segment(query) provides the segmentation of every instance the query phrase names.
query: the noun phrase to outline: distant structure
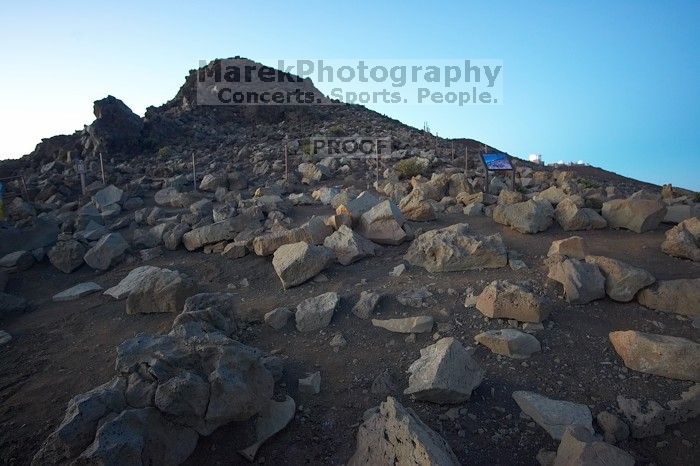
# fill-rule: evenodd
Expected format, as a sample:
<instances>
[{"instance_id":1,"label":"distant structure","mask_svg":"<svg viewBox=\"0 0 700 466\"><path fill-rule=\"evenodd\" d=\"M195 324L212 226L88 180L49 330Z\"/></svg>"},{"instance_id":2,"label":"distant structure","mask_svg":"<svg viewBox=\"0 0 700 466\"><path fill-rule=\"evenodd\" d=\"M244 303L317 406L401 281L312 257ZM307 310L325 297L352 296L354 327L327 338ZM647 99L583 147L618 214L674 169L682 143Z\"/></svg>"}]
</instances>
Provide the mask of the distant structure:
<instances>
[{"instance_id":1,"label":"distant structure","mask_svg":"<svg viewBox=\"0 0 700 466\"><path fill-rule=\"evenodd\" d=\"M543 164L543 162L541 154L533 153L528 156L529 161L536 164Z\"/></svg>"}]
</instances>

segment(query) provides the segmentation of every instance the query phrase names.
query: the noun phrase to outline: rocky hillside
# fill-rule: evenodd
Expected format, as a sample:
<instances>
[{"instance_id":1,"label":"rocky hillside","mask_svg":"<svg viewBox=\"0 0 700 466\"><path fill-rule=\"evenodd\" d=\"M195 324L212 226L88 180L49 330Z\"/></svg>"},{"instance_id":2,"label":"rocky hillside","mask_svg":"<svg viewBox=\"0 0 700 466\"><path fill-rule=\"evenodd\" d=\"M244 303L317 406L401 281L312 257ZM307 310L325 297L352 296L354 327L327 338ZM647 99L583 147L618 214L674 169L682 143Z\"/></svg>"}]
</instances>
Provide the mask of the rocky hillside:
<instances>
[{"instance_id":1,"label":"rocky hillside","mask_svg":"<svg viewBox=\"0 0 700 466\"><path fill-rule=\"evenodd\" d=\"M44 140L31 155L3 166L14 175L0 228L0 454L8 464L368 464L450 465L455 464L691 464L698 458L700 402L700 205L687 192L641 184L587 167L554 170L516 160L515 182L463 161L465 147L475 157L482 144L470 139L444 141L358 106L211 108L194 103L192 71L175 99L139 118L114 96L95 102L95 121L80 133ZM388 150L365 158L314 150L310 140L317 136L388 138ZM83 193L74 158L87 161L86 186Z\"/></svg>"}]
</instances>

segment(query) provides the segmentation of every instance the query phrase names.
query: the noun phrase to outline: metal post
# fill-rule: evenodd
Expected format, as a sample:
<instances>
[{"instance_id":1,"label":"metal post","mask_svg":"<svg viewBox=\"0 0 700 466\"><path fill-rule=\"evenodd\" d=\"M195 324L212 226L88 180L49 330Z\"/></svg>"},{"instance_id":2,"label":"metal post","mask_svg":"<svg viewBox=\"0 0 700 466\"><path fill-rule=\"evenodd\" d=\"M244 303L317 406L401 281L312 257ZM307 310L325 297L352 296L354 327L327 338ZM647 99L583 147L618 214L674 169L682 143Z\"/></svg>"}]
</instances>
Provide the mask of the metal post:
<instances>
[{"instance_id":1,"label":"metal post","mask_svg":"<svg viewBox=\"0 0 700 466\"><path fill-rule=\"evenodd\" d=\"M196 171L195 158L195 154L193 150L192 155L192 164L193 176L194 190L197 191L197 182Z\"/></svg>"},{"instance_id":2,"label":"metal post","mask_svg":"<svg viewBox=\"0 0 700 466\"><path fill-rule=\"evenodd\" d=\"M103 156L102 152L100 152L100 156L101 174L102 176L103 186L106 185L105 173L104 168L103 160Z\"/></svg>"},{"instance_id":3,"label":"metal post","mask_svg":"<svg viewBox=\"0 0 700 466\"><path fill-rule=\"evenodd\" d=\"M453 164L454 162L454 158L455 154L454 147L454 141L452 141L451 144L451 160Z\"/></svg>"},{"instance_id":4,"label":"metal post","mask_svg":"<svg viewBox=\"0 0 700 466\"><path fill-rule=\"evenodd\" d=\"M22 191L24 191L24 196L27 201L29 200L29 191L27 191L27 183L24 182L24 175L21 176L22 180Z\"/></svg>"},{"instance_id":5,"label":"metal post","mask_svg":"<svg viewBox=\"0 0 700 466\"><path fill-rule=\"evenodd\" d=\"M377 163L376 170L376 184L375 188L378 192L379 188L379 170L380 170L379 166L380 162L379 157L379 151L378 140L375 139L376 159L376 165Z\"/></svg>"},{"instance_id":6,"label":"metal post","mask_svg":"<svg viewBox=\"0 0 700 466\"><path fill-rule=\"evenodd\" d=\"M289 136L285 135L284 157L285 167L285 184L289 184L288 167L288 137Z\"/></svg>"},{"instance_id":7,"label":"metal post","mask_svg":"<svg viewBox=\"0 0 700 466\"><path fill-rule=\"evenodd\" d=\"M465 146L465 159L464 172L465 176L468 176L468 157L469 149L468 151L468 146L469 145Z\"/></svg>"}]
</instances>

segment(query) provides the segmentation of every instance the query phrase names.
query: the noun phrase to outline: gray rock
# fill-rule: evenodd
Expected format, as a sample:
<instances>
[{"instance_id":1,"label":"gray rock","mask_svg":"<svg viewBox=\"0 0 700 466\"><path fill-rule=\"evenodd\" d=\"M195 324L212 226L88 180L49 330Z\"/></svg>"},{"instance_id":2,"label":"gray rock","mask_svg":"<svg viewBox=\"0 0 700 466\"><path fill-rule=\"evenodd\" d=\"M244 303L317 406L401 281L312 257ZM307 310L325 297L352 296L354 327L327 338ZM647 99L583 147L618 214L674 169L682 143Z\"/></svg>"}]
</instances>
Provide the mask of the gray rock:
<instances>
[{"instance_id":1,"label":"gray rock","mask_svg":"<svg viewBox=\"0 0 700 466\"><path fill-rule=\"evenodd\" d=\"M5 331L0 330L0 346L2 346L8 343L12 340L12 336L10 334Z\"/></svg>"},{"instance_id":2,"label":"gray rock","mask_svg":"<svg viewBox=\"0 0 700 466\"><path fill-rule=\"evenodd\" d=\"M538 201L531 199L525 202L507 205L498 205L494 208L492 218L498 223L511 226L514 229L522 233L531 234L547 230L552 225L554 216L554 210L549 202L542 200Z\"/></svg>"},{"instance_id":3,"label":"gray rock","mask_svg":"<svg viewBox=\"0 0 700 466\"><path fill-rule=\"evenodd\" d=\"M0 267L1 267L15 271L23 271L29 269L34 264L35 260L32 254L28 251L20 250L8 254L0 258Z\"/></svg>"},{"instance_id":4,"label":"gray rock","mask_svg":"<svg viewBox=\"0 0 700 466\"><path fill-rule=\"evenodd\" d=\"M351 229L342 224L339 229L325 239L323 243L325 247L333 251L338 261L343 265L348 265L365 257L372 256L375 254L376 246L375 244L356 233Z\"/></svg>"},{"instance_id":5,"label":"gray rock","mask_svg":"<svg viewBox=\"0 0 700 466\"><path fill-rule=\"evenodd\" d=\"M585 259L587 263L595 264L605 278L605 290L607 295L615 301L626 302L632 301L639 290L652 284L656 281L654 276L645 270L614 259L601 256L586 256Z\"/></svg>"},{"instance_id":6,"label":"gray rock","mask_svg":"<svg viewBox=\"0 0 700 466\"><path fill-rule=\"evenodd\" d=\"M162 269L152 266L146 265L144 266L138 267L130 271L129 274L116 285L106 290L104 294L115 299L125 299L137 286L140 282L148 280L149 275L159 274Z\"/></svg>"},{"instance_id":7,"label":"gray rock","mask_svg":"<svg viewBox=\"0 0 700 466\"><path fill-rule=\"evenodd\" d=\"M166 269L161 269L157 272L146 274L127 296L126 310L127 314L167 312L178 312L182 309L186 299L197 293L197 285L194 279L178 271Z\"/></svg>"},{"instance_id":8,"label":"gray rock","mask_svg":"<svg viewBox=\"0 0 700 466\"><path fill-rule=\"evenodd\" d=\"M700 217L692 217L683 221L665 233L665 240L661 243L661 248L663 252L672 256L691 260L696 262L700 262Z\"/></svg>"},{"instance_id":9,"label":"gray rock","mask_svg":"<svg viewBox=\"0 0 700 466\"><path fill-rule=\"evenodd\" d=\"M579 425L571 425L566 428L557 451L557 455L553 466L634 466L635 462L634 457L624 451L610 444L596 439L590 431Z\"/></svg>"},{"instance_id":10,"label":"gray rock","mask_svg":"<svg viewBox=\"0 0 700 466\"><path fill-rule=\"evenodd\" d=\"M639 400L618 396L617 401L620 411L629 425L632 437L639 439L663 434L668 426L683 422L700 416L700 384L696 383L681 394L679 399L668 401L666 409L654 400L650 400L643 405Z\"/></svg>"},{"instance_id":11,"label":"gray rock","mask_svg":"<svg viewBox=\"0 0 700 466\"><path fill-rule=\"evenodd\" d=\"M314 331L328 326L339 303L339 298L337 293L333 292L328 292L321 295L302 301L297 307L295 315L296 326L298 331L303 332Z\"/></svg>"},{"instance_id":12,"label":"gray rock","mask_svg":"<svg viewBox=\"0 0 700 466\"><path fill-rule=\"evenodd\" d=\"M615 350L623 360L626 367L637 371L674 379L700 382L700 344L685 338L646 333L632 330L610 332L609 338Z\"/></svg>"},{"instance_id":13,"label":"gray rock","mask_svg":"<svg viewBox=\"0 0 700 466\"><path fill-rule=\"evenodd\" d=\"M413 265L424 267L428 272L449 272L488 268L498 268L507 266L507 251L499 234L484 236L469 233L467 224L456 224L446 228L432 230L421 235L413 241L406 254L403 258Z\"/></svg>"},{"instance_id":14,"label":"gray rock","mask_svg":"<svg viewBox=\"0 0 700 466\"><path fill-rule=\"evenodd\" d=\"M358 317L365 319L369 319L373 314L376 307L378 303L381 298L381 294L373 292L362 291L359 299L352 309L352 313Z\"/></svg>"},{"instance_id":15,"label":"gray rock","mask_svg":"<svg viewBox=\"0 0 700 466\"><path fill-rule=\"evenodd\" d=\"M201 418L205 416L209 399L209 387L208 383L195 373L188 371L184 371L164 383L158 385L154 398L155 406L162 412L182 419L186 421L195 418Z\"/></svg>"},{"instance_id":16,"label":"gray rock","mask_svg":"<svg viewBox=\"0 0 700 466\"><path fill-rule=\"evenodd\" d=\"M494 353L517 359L524 359L528 358L534 353L541 351L541 346L539 341L533 336L515 329L504 329L500 330L489 330L476 335L474 339L478 343L484 345Z\"/></svg>"},{"instance_id":17,"label":"gray rock","mask_svg":"<svg viewBox=\"0 0 700 466\"><path fill-rule=\"evenodd\" d=\"M555 218L562 228L566 231L601 229L607 227L607 221L599 214L595 210L578 206L575 202L567 198L558 204L555 210Z\"/></svg>"},{"instance_id":18,"label":"gray rock","mask_svg":"<svg viewBox=\"0 0 700 466\"><path fill-rule=\"evenodd\" d=\"M320 393L321 377L320 371L317 371L304 378L299 379L298 384L298 388L300 393L307 394L316 394Z\"/></svg>"},{"instance_id":19,"label":"gray rock","mask_svg":"<svg viewBox=\"0 0 700 466\"><path fill-rule=\"evenodd\" d=\"M263 443L285 427L294 417L296 410L296 405L293 399L287 395L284 401L280 402L270 400L268 404L257 416L255 425L256 437L256 443L238 452L250 461L254 461L257 452L259 448Z\"/></svg>"},{"instance_id":20,"label":"gray rock","mask_svg":"<svg viewBox=\"0 0 700 466\"><path fill-rule=\"evenodd\" d=\"M584 304L605 297L605 279L601 273L597 265L567 258L561 261L556 261L549 266L548 278L556 281L562 284L567 302L574 304Z\"/></svg>"},{"instance_id":21,"label":"gray rock","mask_svg":"<svg viewBox=\"0 0 700 466\"><path fill-rule=\"evenodd\" d=\"M264 316L264 322L271 327L277 330L280 330L286 326L289 320L293 314L291 310L284 307L280 307L268 312Z\"/></svg>"},{"instance_id":22,"label":"gray rock","mask_svg":"<svg viewBox=\"0 0 700 466\"><path fill-rule=\"evenodd\" d=\"M87 295L104 290L101 286L93 282L84 282L76 285L53 296L52 300L56 302L62 302L75 300Z\"/></svg>"},{"instance_id":23,"label":"gray rock","mask_svg":"<svg viewBox=\"0 0 700 466\"><path fill-rule=\"evenodd\" d=\"M450 337L440 339L436 343L420 350L421 356L407 369L410 374L408 387L403 393L413 395L416 399L436 403L461 403L469 399L473 390L482 382L484 373L469 353L458 340Z\"/></svg>"},{"instance_id":24,"label":"gray rock","mask_svg":"<svg viewBox=\"0 0 700 466\"><path fill-rule=\"evenodd\" d=\"M221 242L234 240L237 234L246 228L259 222L246 215L240 214L238 216L219 222L193 229L182 236L182 241L185 247L189 251L193 251L207 245Z\"/></svg>"},{"instance_id":25,"label":"gray rock","mask_svg":"<svg viewBox=\"0 0 700 466\"><path fill-rule=\"evenodd\" d=\"M92 201L99 210L103 210L107 207L116 204L121 203L123 199L124 195L124 191L118 188L113 185L109 185L95 193L92 197Z\"/></svg>"},{"instance_id":26,"label":"gray rock","mask_svg":"<svg viewBox=\"0 0 700 466\"><path fill-rule=\"evenodd\" d=\"M567 401L555 400L547 398L534 392L522 391L516 391L511 395L524 413L533 418L535 422L546 430L553 439L557 440L561 440L567 427L573 425L578 425L583 427L591 433L595 433L592 426L592 417L589 409L587 406Z\"/></svg>"},{"instance_id":27,"label":"gray rock","mask_svg":"<svg viewBox=\"0 0 700 466\"><path fill-rule=\"evenodd\" d=\"M385 200L365 212L360 218L358 229L361 234L372 241L381 244L396 245L401 244L409 237L402 227L405 222L405 219L396 205L391 200Z\"/></svg>"},{"instance_id":28,"label":"gray rock","mask_svg":"<svg viewBox=\"0 0 700 466\"><path fill-rule=\"evenodd\" d=\"M360 425L357 436L357 447L355 452L348 462L348 466L381 465L449 466L456 466L460 464L457 458L447 442L438 434L423 423L420 419L412 410L405 408L394 398L388 397L386 401L366 412L364 418L364 422Z\"/></svg>"},{"instance_id":29,"label":"gray rock","mask_svg":"<svg viewBox=\"0 0 700 466\"><path fill-rule=\"evenodd\" d=\"M20 313L26 310L28 306L27 302L24 298L12 295L4 292L0 292L0 317L4 317L10 315Z\"/></svg>"},{"instance_id":30,"label":"gray rock","mask_svg":"<svg viewBox=\"0 0 700 466\"><path fill-rule=\"evenodd\" d=\"M602 411L596 416L596 420L603 432L605 441L611 444L615 444L626 440L629 438L630 432L628 425L617 415L606 411Z\"/></svg>"},{"instance_id":31,"label":"gray rock","mask_svg":"<svg viewBox=\"0 0 700 466\"><path fill-rule=\"evenodd\" d=\"M615 199L604 203L602 207L602 215L608 223L608 226L612 228L623 228L640 233L656 229L666 214L666 207L662 202L655 200L635 198L628 199Z\"/></svg>"},{"instance_id":32,"label":"gray rock","mask_svg":"<svg viewBox=\"0 0 700 466\"><path fill-rule=\"evenodd\" d=\"M493 319L498 318L514 319L523 322L540 323L548 317L553 304L544 296L536 293L529 282L512 282L505 280L497 280L490 283L477 298L475 306L485 316Z\"/></svg>"},{"instance_id":33,"label":"gray rock","mask_svg":"<svg viewBox=\"0 0 700 466\"><path fill-rule=\"evenodd\" d=\"M429 316L418 316L416 317L401 318L384 320L372 319L373 326L382 328L397 333L420 333L431 332L434 322L433 318Z\"/></svg>"},{"instance_id":34,"label":"gray rock","mask_svg":"<svg viewBox=\"0 0 700 466\"><path fill-rule=\"evenodd\" d=\"M333 261L334 257L331 251L322 246L309 245L305 241L281 246L274 253L272 264L285 289L299 285L314 277L327 267Z\"/></svg>"},{"instance_id":35,"label":"gray rock","mask_svg":"<svg viewBox=\"0 0 700 466\"><path fill-rule=\"evenodd\" d=\"M93 443L79 456L78 461L87 464L121 465L130 464L153 464L176 465L185 461L195 449L199 436L194 430L168 421L158 409L152 408L125 410L113 419L106 422L98 429Z\"/></svg>"},{"instance_id":36,"label":"gray rock","mask_svg":"<svg viewBox=\"0 0 700 466\"><path fill-rule=\"evenodd\" d=\"M125 252L129 249L129 245L119 233L111 233L101 238L92 248L87 251L84 257L84 261L91 267L98 270L108 270L119 262L124 256Z\"/></svg>"},{"instance_id":37,"label":"gray rock","mask_svg":"<svg viewBox=\"0 0 700 466\"><path fill-rule=\"evenodd\" d=\"M700 278L694 279L682 279L658 281L655 285L641 290L637 295L637 299L640 304L648 308L661 311L675 313L693 317L700 316Z\"/></svg>"}]
</instances>

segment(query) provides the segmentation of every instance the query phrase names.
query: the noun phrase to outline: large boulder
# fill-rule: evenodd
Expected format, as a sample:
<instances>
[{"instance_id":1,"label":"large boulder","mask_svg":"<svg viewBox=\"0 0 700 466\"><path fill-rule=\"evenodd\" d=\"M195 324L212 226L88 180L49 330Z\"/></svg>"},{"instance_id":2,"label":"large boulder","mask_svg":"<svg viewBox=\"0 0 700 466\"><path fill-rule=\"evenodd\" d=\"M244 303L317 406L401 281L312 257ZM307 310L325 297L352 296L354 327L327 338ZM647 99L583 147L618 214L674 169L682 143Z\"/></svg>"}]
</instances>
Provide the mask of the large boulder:
<instances>
[{"instance_id":1,"label":"large boulder","mask_svg":"<svg viewBox=\"0 0 700 466\"><path fill-rule=\"evenodd\" d=\"M231 241L243 230L252 225L260 223L246 215L239 215L219 222L193 229L182 235L182 242L187 250L193 251L207 245L218 243L224 241Z\"/></svg>"},{"instance_id":2,"label":"large boulder","mask_svg":"<svg viewBox=\"0 0 700 466\"><path fill-rule=\"evenodd\" d=\"M406 219L414 221L430 221L436 219L436 214L432 205L424 191L420 188L415 188L399 202L399 209Z\"/></svg>"},{"instance_id":3,"label":"large boulder","mask_svg":"<svg viewBox=\"0 0 700 466\"><path fill-rule=\"evenodd\" d=\"M262 256L272 255L280 246L303 241L312 244L323 244L324 240L333 232L332 228L326 225L321 217L314 216L302 226L287 230L279 230L255 237L252 243L253 250L257 255Z\"/></svg>"},{"instance_id":4,"label":"large boulder","mask_svg":"<svg viewBox=\"0 0 700 466\"><path fill-rule=\"evenodd\" d=\"M661 202L656 200L636 198L630 198L628 199L615 199L604 203L602 207L602 215L608 223L608 226L612 228L622 228L641 233L657 228L664 217L666 213L666 206Z\"/></svg>"},{"instance_id":5,"label":"large boulder","mask_svg":"<svg viewBox=\"0 0 700 466\"><path fill-rule=\"evenodd\" d=\"M126 308L127 314L168 312L178 312L182 309L186 299L196 293L197 287L195 280L179 271L167 269L161 269L156 273L152 273L145 275L129 294L127 298Z\"/></svg>"},{"instance_id":6,"label":"large boulder","mask_svg":"<svg viewBox=\"0 0 700 466\"><path fill-rule=\"evenodd\" d=\"M665 240L661 243L661 248L663 252L672 256L691 260L696 262L700 262L700 217L693 217L683 221L665 233Z\"/></svg>"},{"instance_id":7,"label":"large boulder","mask_svg":"<svg viewBox=\"0 0 700 466\"><path fill-rule=\"evenodd\" d=\"M556 261L549 266L548 278L558 282L563 285L564 292L567 302L574 304L584 304L605 297L605 279L596 264L584 262L576 259L567 258L560 261Z\"/></svg>"},{"instance_id":8,"label":"large boulder","mask_svg":"<svg viewBox=\"0 0 700 466\"><path fill-rule=\"evenodd\" d=\"M568 198L557 204L554 212L556 220L565 231L601 229L607 227L607 221L593 209L578 206L573 200Z\"/></svg>"},{"instance_id":9,"label":"large boulder","mask_svg":"<svg viewBox=\"0 0 700 466\"><path fill-rule=\"evenodd\" d=\"M41 248L49 247L56 243L59 232L58 224L52 220L37 218L34 222L32 228L22 229L11 227L0 229L0 257L18 250L25 250L30 251Z\"/></svg>"},{"instance_id":10,"label":"large boulder","mask_svg":"<svg viewBox=\"0 0 700 466\"><path fill-rule=\"evenodd\" d=\"M405 222L405 219L397 206L391 200L385 200L368 210L360 217L359 226L359 232L368 239L380 244L399 245L409 237L402 227Z\"/></svg>"},{"instance_id":11,"label":"large boulder","mask_svg":"<svg viewBox=\"0 0 700 466\"><path fill-rule=\"evenodd\" d=\"M552 225L554 216L554 211L550 203L542 200L538 201L531 199L528 201L514 204L504 205L497 205L493 211L493 220L499 223L510 226L514 229L522 233L531 234L547 230Z\"/></svg>"},{"instance_id":12,"label":"large boulder","mask_svg":"<svg viewBox=\"0 0 700 466\"><path fill-rule=\"evenodd\" d=\"M561 188L554 186L552 186L536 194L533 199L537 201L546 201L553 205L557 205L561 202L568 198L568 194Z\"/></svg>"},{"instance_id":13,"label":"large boulder","mask_svg":"<svg viewBox=\"0 0 700 466\"><path fill-rule=\"evenodd\" d=\"M104 211L106 207L111 206L115 204L121 203L124 197L124 191L120 189L113 185L110 185L98 191L92 196L92 200L96 207L101 210Z\"/></svg>"},{"instance_id":14,"label":"large boulder","mask_svg":"<svg viewBox=\"0 0 700 466\"><path fill-rule=\"evenodd\" d=\"M674 379L695 381L700 383L700 344L694 342L685 338L646 333L632 330L611 332L609 336L611 343L628 368L638 371Z\"/></svg>"},{"instance_id":15,"label":"large boulder","mask_svg":"<svg viewBox=\"0 0 700 466\"><path fill-rule=\"evenodd\" d=\"M405 408L394 398L388 397L386 401L366 412L363 421L358 430L356 450L348 462L348 466L383 465L432 466L456 466L460 464L457 458L447 442L437 433L424 424L412 409Z\"/></svg>"},{"instance_id":16,"label":"large boulder","mask_svg":"<svg viewBox=\"0 0 700 466\"><path fill-rule=\"evenodd\" d=\"M694 279L682 279L659 281L654 285L640 291L637 296L638 302L645 307L656 310L692 316L700 316L700 278Z\"/></svg>"},{"instance_id":17,"label":"large boulder","mask_svg":"<svg viewBox=\"0 0 700 466\"><path fill-rule=\"evenodd\" d=\"M568 426L577 425L582 427L591 433L595 433L592 426L592 416L588 406L567 401L550 399L537 393L526 391L516 391L511 395L522 411L529 416L539 425L545 429L553 439L560 440L563 436L565 431Z\"/></svg>"},{"instance_id":18,"label":"large boulder","mask_svg":"<svg viewBox=\"0 0 700 466\"><path fill-rule=\"evenodd\" d=\"M150 279L151 275L159 274L162 269L153 266L145 265L134 269L129 272L126 277L121 280L118 284L106 290L103 294L119 300L125 298L142 282Z\"/></svg>"},{"instance_id":19,"label":"large boulder","mask_svg":"<svg viewBox=\"0 0 700 466\"><path fill-rule=\"evenodd\" d=\"M487 285L477 299L476 308L484 315L490 318L498 318L513 319L523 322L540 323L548 317L552 306L548 299L543 295L536 293L530 282L520 282L516 283L505 280L496 280Z\"/></svg>"},{"instance_id":20,"label":"large boulder","mask_svg":"<svg viewBox=\"0 0 700 466\"><path fill-rule=\"evenodd\" d=\"M573 425L566 428L556 454L553 466L634 466L635 462L634 457L623 450L603 441L599 440L587 429L578 425Z\"/></svg>"},{"instance_id":21,"label":"large boulder","mask_svg":"<svg viewBox=\"0 0 700 466\"><path fill-rule=\"evenodd\" d=\"M644 269L630 265L624 262L611 258L600 256L592 256L590 255L585 257L586 262L597 266L605 278L605 290L607 295L615 301L626 302L632 301L639 290L652 284L656 281L654 276Z\"/></svg>"},{"instance_id":22,"label":"large boulder","mask_svg":"<svg viewBox=\"0 0 700 466\"><path fill-rule=\"evenodd\" d=\"M311 245L305 242L282 245L274 253L272 264L285 289L299 285L314 277L328 266L334 259L334 255L328 248L321 246Z\"/></svg>"},{"instance_id":23,"label":"large boulder","mask_svg":"<svg viewBox=\"0 0 700 466\"><path fill-rule=\"evenodd\" d=\"M321 295L303 300L297 307L295 315L296 326L298 331L302 332L315 331L328 326L339 303L339 297L337 293L333 292L328 292Z\"/></svg>"},{"instance_id":24,"label":"large boulder","mask_svg":"<svg viewBox=\"0 0 700 466\"><path fill-rule=\"evenodd\" d=\"M373 256L377 248L375 244L355 232L346 225L342 225L334 233L324 239L323 245L327 248L333 251L339 263L343 265L348 265L365 257Z\"/></svg>"},{"instance_id":25,"label":"large boulder","mask_svg":"<svg viewBox=\"0 0 700 466\"><path fill-rule=\"evenodd\" d=\"M91 267L98 270L108 270L122 260L126 252L129 248L129 245L123 237L118 233L110 233L101 238L95 245L87 251L84 257L84 261Z\"/></svg>"},{"instance_id":26,"label":"large boulder","mask_svg":"<svg viewBox=\"0 0 700 466\"><path fill-rule=\"evenodd\" d=\"M413 241L404 258L411 264L423 267L430 272L449 272L488 268L499 268L507 265L507 251L499 234L485 236L469 233L467 224L456 224L449 227L429 231L421 235Z\"/></svg>"},{"instance_id":27,"label":"large boulder","mask_svg":"<svg viewBox=\"0 0 700 466\"><path fill-rule=\"evenodd\" d=\"M410 365L408 369L410 375L408 388L404 390L405 394L413 395L416 399L436 403L462 403L470 398L472 392L483 380L484 372L470 354L459 341L451 337L447 337L439 340L434 344L420 350L421 357Z\"/></svg>"},{"instance_id":28,"label":"large boulder","mask_svg":"<svg viewBox=\"0 0 700 466\"><path fill-rule=\"evenodd\" d=\"M584 259L586 255L586 245L583 239L579 236L573 236L568 238L553 241L548 251L547 255L548 257L556 255L565 256L580 259Z\"/></svg>"}]
</instances>

